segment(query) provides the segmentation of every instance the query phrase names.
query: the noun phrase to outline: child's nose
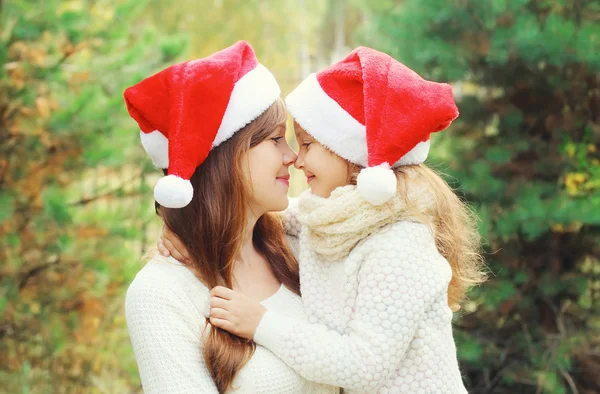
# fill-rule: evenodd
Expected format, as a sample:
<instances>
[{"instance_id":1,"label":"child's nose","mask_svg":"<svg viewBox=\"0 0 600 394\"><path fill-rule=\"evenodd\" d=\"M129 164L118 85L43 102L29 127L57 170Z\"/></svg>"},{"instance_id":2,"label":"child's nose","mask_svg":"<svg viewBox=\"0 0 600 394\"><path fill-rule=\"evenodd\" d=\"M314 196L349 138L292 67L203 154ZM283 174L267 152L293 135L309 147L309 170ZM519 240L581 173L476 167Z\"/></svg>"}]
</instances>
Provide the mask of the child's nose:
<instances>
[{"instance_id":1,"label":"child's nose","mask_svg":"<svg viewBox=\"0 0 600 394\"><path fill-rule=\"evenodd\" d=\"M294 167L299 170L300 170L304 167L303 162L303 157L300 156L302 155L297 155L296 159L294 162Z\"/></svg>"}]
</instances>

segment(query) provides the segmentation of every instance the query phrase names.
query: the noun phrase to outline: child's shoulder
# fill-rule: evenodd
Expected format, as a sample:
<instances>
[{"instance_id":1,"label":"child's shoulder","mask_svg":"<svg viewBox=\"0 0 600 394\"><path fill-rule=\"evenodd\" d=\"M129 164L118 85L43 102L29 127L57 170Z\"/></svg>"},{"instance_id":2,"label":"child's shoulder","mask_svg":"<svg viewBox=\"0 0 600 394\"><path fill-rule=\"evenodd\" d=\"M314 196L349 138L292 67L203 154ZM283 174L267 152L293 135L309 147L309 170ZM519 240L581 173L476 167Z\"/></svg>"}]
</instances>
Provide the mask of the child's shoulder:
<instances>
[{"instance_id":1,"label":"child's shoulder","mask_svg":"<svg viewBox=\"0 0 600 394\"><path fill-rule=\"evenodd\" d=\"M368 237L367 238L365 243L374 246L378 244L397 245L409 245L422 247L426 245L429 246L435 246L433 233L431 227L420 222L415 221L401 220L383 227Z\"/></svg>"},{"instance_id":2,"label":"child's shoulder","mask_svg":"<svg viewBox=\"0 0 600 394\"><path fill-rule=\"evenodd\" d=\"M297 236L301 233L302 226L298 219L298 198L288 198L289 204L286 210L279 212L278 214L281 219L283 225L284 233L290 236Z\"/></svg>"},{"instance_id":3,"label":"child's shoulder","mask_svg":"<svg viewBox=\"0 0 600 394\"><path fill-rule=\"evenodd\" d=\"M423 275L430 279L435 277L439 287L447 284L451 276L451 270L446 260L438 251L432 229L427 225L422 223L409 221L398 221L369 236L365 241L360 252L368 266L389 267L384 269L392 269L396 268L405 273L411 272Z\"/></svg>"}]
</instances>

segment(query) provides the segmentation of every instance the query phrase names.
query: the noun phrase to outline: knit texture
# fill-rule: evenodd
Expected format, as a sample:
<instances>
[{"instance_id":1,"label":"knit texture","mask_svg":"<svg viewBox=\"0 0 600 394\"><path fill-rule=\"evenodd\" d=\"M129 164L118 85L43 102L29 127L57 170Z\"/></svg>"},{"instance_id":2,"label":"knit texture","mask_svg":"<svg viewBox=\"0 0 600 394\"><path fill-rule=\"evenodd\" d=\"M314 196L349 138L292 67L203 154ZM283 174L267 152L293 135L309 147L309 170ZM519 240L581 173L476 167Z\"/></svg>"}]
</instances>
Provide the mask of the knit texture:
<instances>
[{"instance_id":1,"label":"knit texture","mask_svg":"<svg viewBox=\"0 0 600 394\"><path fill-rule=\"evenodd\" d=\"M452 313L447 304L447 292L452 273L448 262L439 254L430 228L424 224L404 220L382 227L357 243L345 257L335 261L327 260L313 249L311 234L315 229L302 226L292 208L282 216L289 234L300 234L300 273L303 302L310 323L291 318L274 311L268 311L261 321L254 337L256 342L266 347L308 380L344 387L348 393L465 393L458 365L451 323ZM337 224L340 210L334 210L322 220ZM358 211L344 212L347 221Z\"/></svg>"},{"instance_id":2,"label":"knit texture","mask_svg":"<svg viewBox=\"0 0 600 394\"><path fill-rule=\"evenodd\" d=\"M126 319L145 394L194 393L218 393L203 358L203 331L209 311L209 291L188 269L173 258L167 258L156 254L137 275L127 291L126 300ZM233 389L227 393L245 394L316 393L337 393L339 389L312 383L302 378L278 358L263 347L257 346L255 353L233 381ZM275 294L262 302L267 309L275 311L282 316L300 321L306 321L300 298L283 285Z\"/></svg>"},{"instance_id":3,"label":"knit texture","mask_svg":"<svg viewBox=\"0 0 600 394\"><path fill-rule=\"evenodd\" d=\"M307 229L311 250L327 261L345 258L358 242L387 225L399 220L408 220L412 221L427 220L435 208L433 196L427 192L428 188L420 185L421 181L411 179L411 187L407 190L399 190L405 187L405 182L399 183L397 194L387 204L376 206L366 201L357 190L356 186L351 185L335 189L329 198L324 198L314 195L308 190L304 192L298 202L298 221Z\"/></svg>"}]
</instances>

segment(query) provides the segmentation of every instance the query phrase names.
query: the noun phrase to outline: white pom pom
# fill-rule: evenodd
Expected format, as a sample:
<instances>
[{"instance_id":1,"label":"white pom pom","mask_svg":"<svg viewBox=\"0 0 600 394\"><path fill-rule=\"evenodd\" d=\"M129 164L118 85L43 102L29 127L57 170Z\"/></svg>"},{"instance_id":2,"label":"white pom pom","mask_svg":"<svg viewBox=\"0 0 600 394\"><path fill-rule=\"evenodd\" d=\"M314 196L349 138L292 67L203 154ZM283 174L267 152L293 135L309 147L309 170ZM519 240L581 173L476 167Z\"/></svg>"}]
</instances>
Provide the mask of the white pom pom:
<instances>
[{"instance_id":1,"label":"white pom pom","mask_svg":"<svg viewBox=\"0 0 600 394\"><path fill-rule=\"evenodd\" d=\"M397 181L396 176L387 162L374 167L369 167L361 170L357 178L357 189L364 199L370 203L377 206L385 203L396 194L397 186Z\"/></svg>"},{"instance_id":2,"label":"white pom pom","mask_svg":"<svg viewBox=\"0 0 600 394\"><path fill-rule=\"evenodd\" d=\"M169 175L159 179L154 189L154 195L157 202L162 206L169 208L181 208L187 206L193 197L193 188L189 180L185 180L175 175Z\"/></svg>"}]
</instances>

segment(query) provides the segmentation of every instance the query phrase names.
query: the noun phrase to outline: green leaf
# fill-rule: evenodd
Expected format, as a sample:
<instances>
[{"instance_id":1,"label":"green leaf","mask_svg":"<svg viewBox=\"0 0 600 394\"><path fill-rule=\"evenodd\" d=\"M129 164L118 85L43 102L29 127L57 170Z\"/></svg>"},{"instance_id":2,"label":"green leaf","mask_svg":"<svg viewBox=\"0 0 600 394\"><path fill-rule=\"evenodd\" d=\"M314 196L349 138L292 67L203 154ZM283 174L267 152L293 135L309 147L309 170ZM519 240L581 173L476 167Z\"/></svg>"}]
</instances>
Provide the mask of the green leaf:
<instances>
[{"instance_id":1,"label":"green leaf","mask_svg":"<svg viewBox=\"0 0 600 394\"><path fill-rule=\"evenodd\" d=\"M162 60L165 62L173 62L177 57L181 55L187 46L188 42L187 36L182 35L175 36L165 37L160 43L160 49L162 53Z\"/></svg>"},{"instance_id":2,"label":"green leaf","mask_svg":"<svg viewBox=\"0 0 600 394\"><path fill-rule=\"evenodd\" d=\"M64 198L63 194L57 189L50 189L45 191L43 196L44 204L44 210L48 217L56 221L60 225L69 224L71 221L71 215L67 203Z\"/></svg>"},{"instance_id":3,"label":"green leaf","mask_svg":"<svg viewBox=\"0 0 600 394\"><path fill-rule=\"evenodd\" d=\"M0 224L5 222L12 217L15 207L15 199L13 196L3 192L0 196Z\"/></svg>"},{"instance_id":4,"label":"green leaf","mask_svg":"<svg viewBox=\"0 0 600 394\"><path fill-rule=\"evenodd\" d=\"M501 146L497 146L489 149L485 154L487 161L494 164L503 164L509 162L511 159L513 154L509 148Z\"/></svg>"},{"instance_id":5,"label":"green leaf","mask_svg":"<svg viewBox=\"0 0 600 394\"><path fill-rule=\"evenodd\" d=\"M480 360L483 353L483 349L481 345L476 341L472 339L468 339L459 344L458 353L460 359L465 361L476 362Z\"/></svg>"}]
</instances>

